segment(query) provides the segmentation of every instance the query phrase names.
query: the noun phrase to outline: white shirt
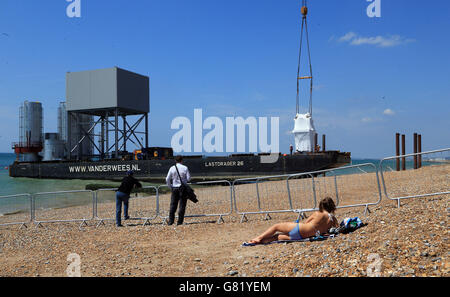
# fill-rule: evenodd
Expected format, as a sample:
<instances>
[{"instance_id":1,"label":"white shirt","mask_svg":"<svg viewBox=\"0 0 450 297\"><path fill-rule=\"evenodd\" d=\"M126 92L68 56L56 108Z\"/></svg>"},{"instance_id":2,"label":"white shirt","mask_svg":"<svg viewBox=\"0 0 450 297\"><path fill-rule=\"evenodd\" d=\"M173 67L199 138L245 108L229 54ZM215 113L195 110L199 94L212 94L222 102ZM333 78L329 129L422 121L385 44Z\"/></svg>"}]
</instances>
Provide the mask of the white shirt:
<instances>
[{"instance_id":1,"label":"white shirt","mask_svg":"<svg viewBox=\"0 0 450 297\"><path fill-rule=\"evenodd\" d=\"M180 175L184 184L189 182L191 178L188 167L179 163L177 163L177 164L171 167L166 178L166 182L169 188L177 188L181 186L181 183L176 169L175 166L177 166Z\"/></svg>"}]
</instances>

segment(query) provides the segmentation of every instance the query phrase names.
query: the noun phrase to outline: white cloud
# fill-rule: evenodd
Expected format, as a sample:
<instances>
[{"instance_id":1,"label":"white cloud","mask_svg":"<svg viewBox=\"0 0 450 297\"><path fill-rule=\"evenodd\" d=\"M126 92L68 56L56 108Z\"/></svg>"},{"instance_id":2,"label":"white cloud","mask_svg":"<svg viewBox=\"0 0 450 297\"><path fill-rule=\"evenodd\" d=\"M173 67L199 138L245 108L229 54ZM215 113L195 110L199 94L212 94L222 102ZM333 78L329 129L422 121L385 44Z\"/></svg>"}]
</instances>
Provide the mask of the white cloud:
<instances>
[{"instance_id":1,"label":"white cloud","mask_svg":"<svg viewBox=\"0 0 450 297\"><path fill-rule=\"evenodd\" d=\"M383 113L385 115L391 116L395 115L395 112L392 110L388 108L389 109L384 110Z\"/></svg>"},{"instance_id":2,"label":"white cloud","mask_svg":"<svg viewBox=\"0 0 450 297\"><path fill-rule=\"evenodd\" d=\"M415 41L414 39L408 38L403 37L399 35L393 35L381 36L367 37L361 36L353 32L349 32L337 39L339 43L340 42L345 42L355 46L364 45L371 45L384 48L398 46L404 44L410 43Z\"/></svg>"},{"instance_id":3,"label":"white cloud","mask_svg":"<svg viewBox=\"0 0 450 297\"><path fill-rule=\"evenodd\" d=\"M346 42L352 40L352 39L357 37L357 34L353 32L348 32L348 33L338 39L339 42Z\"/></svg>"}]
</instances>

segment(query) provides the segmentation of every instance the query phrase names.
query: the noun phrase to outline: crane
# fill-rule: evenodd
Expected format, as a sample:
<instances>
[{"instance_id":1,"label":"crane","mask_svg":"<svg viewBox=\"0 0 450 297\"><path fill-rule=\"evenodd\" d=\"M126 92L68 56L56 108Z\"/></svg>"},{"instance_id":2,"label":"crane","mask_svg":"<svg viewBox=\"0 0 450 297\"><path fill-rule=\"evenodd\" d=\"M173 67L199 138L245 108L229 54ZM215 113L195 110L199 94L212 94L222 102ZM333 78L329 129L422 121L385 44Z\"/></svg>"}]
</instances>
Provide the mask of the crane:
<instances>
[{"instance_id":1,"label":"crane","mask_svg":"<svg viewBox=\"0 0 450 297\"><path fill-rule=\"evenodd\" d=\"M306 79L310 79L310 88L309 109L309 113L312 117L312 100L313 80L311 58L310 51L308 30L307 19L308 10L307 5L307 0L302 0L301 15L302 13L301 35L300 39L299 56L298 62L297 83L297 88L296 109L296 113L299 114L300 110L300 81ZM300 76L301 74L301 61L302 53L303 37L305 31L307 50L309 65L309 73L304 76Z\"/></svg>"},{"instance_id":2,"label":"crane","mask_svg":"<svg viewBox=\"0 0 450 297\"><path fill-rule=\"evenodd\" d=\"M296 114L294 121L294 129L292 132L295 138L295 152L313 152L317 150L317 144L315 140L317 134L314 125L312 117L312 101L313 79L311 60L308 31L307 18L308 13L307 0L302 0L302 5L301 10L302 18L300 42L299 57L298 63L297 80ZM300 82L303 80L309 80L310 84L309 97L309 111L305 114L300 114ZM307 51L309 66L309 73L302 75L301 63L303 42L303 37L305 34L306 40Z\"/></svg>"}]
</instances>

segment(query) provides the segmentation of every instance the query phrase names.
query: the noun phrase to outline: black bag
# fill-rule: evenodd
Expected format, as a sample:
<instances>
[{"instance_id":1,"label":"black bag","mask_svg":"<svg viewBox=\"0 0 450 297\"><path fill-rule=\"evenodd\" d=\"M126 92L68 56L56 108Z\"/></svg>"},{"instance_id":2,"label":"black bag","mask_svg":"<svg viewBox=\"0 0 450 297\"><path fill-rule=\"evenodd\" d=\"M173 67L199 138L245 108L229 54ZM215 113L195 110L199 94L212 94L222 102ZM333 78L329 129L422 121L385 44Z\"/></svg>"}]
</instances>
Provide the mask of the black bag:
<instances>
[{"instance_id":1,"label":"black bag","mask_svg":"<svg viewBox=\"0 0 450 297\"><path fill-rule=\"evenodd\" d=\"M186 198L190 200L195 203L199 202L198 201L196 194L195 194L193 189L188 185L184 183L183 182L181 178L180 174L176 165L175 165L181 184L181 185L179 188L179 190L181 194L181 196Z\"/></svg>"}]
</instances>

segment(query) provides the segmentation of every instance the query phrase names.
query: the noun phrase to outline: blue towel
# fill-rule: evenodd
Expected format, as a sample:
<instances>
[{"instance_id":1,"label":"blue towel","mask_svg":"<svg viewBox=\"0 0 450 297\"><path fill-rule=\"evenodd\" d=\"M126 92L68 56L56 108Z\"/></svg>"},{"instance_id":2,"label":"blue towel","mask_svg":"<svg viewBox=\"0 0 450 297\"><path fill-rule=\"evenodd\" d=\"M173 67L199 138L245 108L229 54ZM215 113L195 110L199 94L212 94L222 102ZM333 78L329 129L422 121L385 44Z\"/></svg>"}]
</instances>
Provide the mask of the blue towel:
<instances>
[{"instance_id":1,"label":"blue towel","mask_svg":"<svg viewBox=\"0 0 450 297\"><path fill-rule=\"evenodd\" d=\"M244 246L248 246L265 245L277 243L283 243L302 242L309 242L326 240L326 239L335 237L334 233L330 235L321 235L303 239L297 240L287 240L273 241L268 243L258 244L251 243L245 242L241 245Z\"/></svg>"}]
</instances>

